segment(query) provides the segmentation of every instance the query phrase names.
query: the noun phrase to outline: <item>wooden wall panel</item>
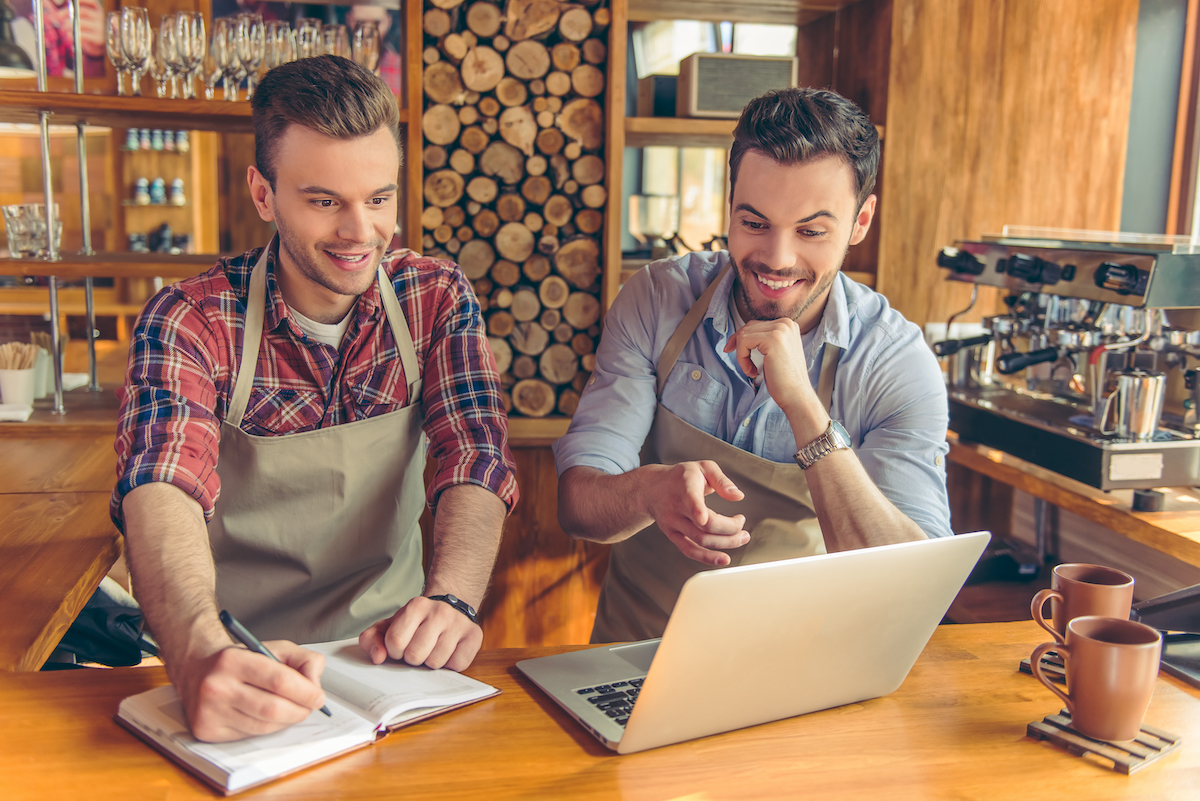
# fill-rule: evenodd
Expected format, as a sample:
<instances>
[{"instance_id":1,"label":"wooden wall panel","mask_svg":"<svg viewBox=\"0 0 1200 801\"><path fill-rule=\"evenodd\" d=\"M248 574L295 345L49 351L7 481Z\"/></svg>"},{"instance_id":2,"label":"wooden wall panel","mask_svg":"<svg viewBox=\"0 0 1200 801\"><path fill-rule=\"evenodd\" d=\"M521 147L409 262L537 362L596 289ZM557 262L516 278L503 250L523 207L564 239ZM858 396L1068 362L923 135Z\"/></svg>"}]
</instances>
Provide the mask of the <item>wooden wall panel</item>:
<instances>
[{"instance_id":1,"label":"wooden wall panel","mask_svg":"<svg viewBox=\"0 0 1200 801\"><path fill-rule=\"evenodd\" d=\"M894 200L881 208L880 260L877 287L904 315L918 324L941 320L966 305L971 290L964 284L949 285L934 262L938 249L960 238L998 232L1005 223L1116 231L1119 223L1138 11L1138 0L1098 0L1082 3L1024 0L894 0L884 179ZM983 291L974 319L995 305L995 292Z\"/></svg>"},{"instance_id":2,"label":"wooden wall panel","mask_svg":"<svg viewBox=\"0 0 1200 801\"><path fill-rule=\"evenodd\" d=\"M506 522L503 539L487 597L480 610L485 649L587 643L591 632L601 583L607 568L609 547L570 539L559 526L557 515L557 480L553 455L549 447L513 447L521 499ZM431 517L427 510L421 521L425 545L426 571L431 552ZM431 460L424 473L427 485L437 465Z\"/></svg>"}]
</instances>

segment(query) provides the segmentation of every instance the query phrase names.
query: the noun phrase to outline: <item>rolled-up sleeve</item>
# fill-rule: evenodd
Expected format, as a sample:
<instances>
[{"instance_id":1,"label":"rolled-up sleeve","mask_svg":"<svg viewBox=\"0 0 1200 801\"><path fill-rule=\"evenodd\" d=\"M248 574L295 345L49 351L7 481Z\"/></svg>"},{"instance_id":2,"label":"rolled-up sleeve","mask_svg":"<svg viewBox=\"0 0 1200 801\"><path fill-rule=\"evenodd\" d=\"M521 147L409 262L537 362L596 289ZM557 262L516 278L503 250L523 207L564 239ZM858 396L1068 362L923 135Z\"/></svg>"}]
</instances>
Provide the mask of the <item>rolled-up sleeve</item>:
<instances>
[{"instance_id":1,"label":"rolled-up sleeve","mask_svg":"<svg viewBox=\"0 0 1200 801\"><path fill-rule=\"evenodd\" d=\"M490 490L504 502L510 512L519 498L514 461L508 442L507 416L502 402L499 375L488 342L479 304L460 270L454 268L444 292L439 293L431 338L426 354L423 377L424 429L430 441L430 451L438 460L437 472L427 487L427 500L432 509L439 494L448 487L461 484L474 484Z\"/></svg>"},{"instance_id":2,"label":"rolled-up sleeve","mask_svg":"<svg viewBox=\"0 0 1200 801\"><path fill-rule=\"evenodd\" d=\"M217 466L220 422L213 410L216 406L217 344L201 308L170 287L149 301L138 319L132 335L125 386L118 391L120 406L115 443L118 479L110 503L110 513L118 528L123 530L122 498L136 487L153 482L166 482L179 488L200 503L207 520L211 518L220 487Z\"/></svg>"},{"instance_id":3,"label":"rolled-up sleeve","mask_svg":"<svg viewBox=\"0 0 1200 801\"><path fill-rule=\"evenodd\" d=\"M591 467L608 474L621 474L638 467L640 450L653 421L657 400L654 347L657 295L651 284L650 272L644 269L633 275L618 295L605 317L605 331L597 350L596 367L583 392L567 433L553 444L558 476L574 466Z\"/></svg>"},{"instance_id":4,"label":"rolled-up sleeve","mask_svg":"<svg viewBox=\"0 0 1200 801\"><path fill-rule=\"evenodd\" d=\"M862 383L856 388L863 405L862 411L866 432L856 452L865 470L883 494L930 537L950 536L952 532L946 483L945 461L949 448L946 438L948 419L947 396L939 365L913 325L899 336L885 338L871 354L869 363L861 373Z\"/></svg>"}]
</instances>

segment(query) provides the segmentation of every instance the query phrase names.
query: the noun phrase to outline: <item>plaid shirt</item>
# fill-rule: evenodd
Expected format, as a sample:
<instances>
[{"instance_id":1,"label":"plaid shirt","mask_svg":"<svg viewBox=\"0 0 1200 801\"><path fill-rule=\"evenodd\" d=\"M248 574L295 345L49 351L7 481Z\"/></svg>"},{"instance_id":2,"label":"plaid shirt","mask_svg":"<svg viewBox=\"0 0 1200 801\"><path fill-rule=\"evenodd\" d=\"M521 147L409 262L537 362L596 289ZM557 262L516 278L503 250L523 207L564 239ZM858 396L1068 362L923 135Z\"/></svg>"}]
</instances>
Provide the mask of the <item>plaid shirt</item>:
<instances>
[{"instance_id":1,"label":"plaid shirt","mask_svg":"<svg viewBox=\"0 0 1200 801\"><path fill-rule=\"evenodd\" d=\"M221 427L240 361L250 274L262 250L256 249L219 262L209 271L166 288L145 304L133 334L126 383L118 393L121 404L116 441L118 481L111 500L112 519L121 527L120 502L132 488L154 481L172 483L196 499L210 520L221 487L216 470ZM501 399L499 382L476 298L460 270L452 263L403 251L385 263L408 322L422 371L424 428L439 467L426 492L431 507L441 491L454 484L475 484L489 489L511 508L518 498L513 459L507 443L507 419ZM256 376L241 428L250 435L273 436L303 432L385 414L408 405L408 386L376 283L359 298L339 349L306 338L292 318L276 283L277 237L268 246L267 308Z\"/></svg>"}]
</instances>

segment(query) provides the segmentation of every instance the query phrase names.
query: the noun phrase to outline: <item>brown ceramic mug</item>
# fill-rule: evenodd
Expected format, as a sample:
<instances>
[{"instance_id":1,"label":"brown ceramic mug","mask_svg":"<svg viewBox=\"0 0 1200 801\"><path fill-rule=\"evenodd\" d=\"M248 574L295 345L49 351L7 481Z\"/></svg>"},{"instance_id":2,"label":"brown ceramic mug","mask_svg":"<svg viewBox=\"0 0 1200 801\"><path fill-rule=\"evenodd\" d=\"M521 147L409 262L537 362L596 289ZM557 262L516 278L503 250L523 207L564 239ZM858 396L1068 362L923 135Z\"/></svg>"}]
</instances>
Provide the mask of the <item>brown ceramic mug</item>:
<instances>
[{"instance_id":1,"label":"brown ceramic mug","mask_svg":"<svg viewBox=\"0 0 1200 801\"><path fill-rule=\"evenodd\" d=\"M1138 735L1152 696L1159 669L1161 653L1161 636L1158 631L1141 623L1109 617L1083 616L1068 622L1065 643L1046 642L1036 647L1030 659L1034 675L1064 702L1072 719L1072 726L1080 733L1096 739L1117 741L1132 740ZM1064 661L1069 694L1065 693L1044 673L1040 659L1049 650L1055 650Z\"/></svg>"},{"instance_id":2,"label":"brown ceramic mug","mask_svg":"<svg viewBox=\"0 0 1200 801\"><path fill-rule=\"evenodd\" d=\"M1096 565L1074 563L1058 565L1052 570L1052 588L1040 590L1031 603L1031 616L1060 643L1064 641L1066 626L1072 619L1083 616L1098 616L1128 619L1133 597L1134 579L1128 574L1112 568ZM1043 606L1049 598L1052 602L1052 626L1043 616Z\"/></svg>"}]
</instances>

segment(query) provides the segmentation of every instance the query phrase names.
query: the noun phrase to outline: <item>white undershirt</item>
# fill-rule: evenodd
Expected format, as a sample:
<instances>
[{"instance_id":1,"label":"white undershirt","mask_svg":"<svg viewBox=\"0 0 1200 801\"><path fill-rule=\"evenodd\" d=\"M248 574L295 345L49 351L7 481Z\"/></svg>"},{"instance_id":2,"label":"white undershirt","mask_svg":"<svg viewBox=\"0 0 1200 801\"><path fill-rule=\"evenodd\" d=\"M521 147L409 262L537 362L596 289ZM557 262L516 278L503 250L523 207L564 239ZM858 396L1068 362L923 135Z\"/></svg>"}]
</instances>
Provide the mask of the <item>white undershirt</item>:
<instances>
[{"instance_id":1,"label":"white undershirt","mask_svg":"<svg viewBox=\"0 0 1200 801\"><path fill-rule=\"evenodd\" d=\"M289 312L302 332L309 338L338 349L342 338L350 326L350 316L349 312L338 324L323 324L306 317L288 305Z\"/></svg>"}]
</instances>

